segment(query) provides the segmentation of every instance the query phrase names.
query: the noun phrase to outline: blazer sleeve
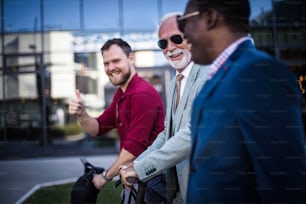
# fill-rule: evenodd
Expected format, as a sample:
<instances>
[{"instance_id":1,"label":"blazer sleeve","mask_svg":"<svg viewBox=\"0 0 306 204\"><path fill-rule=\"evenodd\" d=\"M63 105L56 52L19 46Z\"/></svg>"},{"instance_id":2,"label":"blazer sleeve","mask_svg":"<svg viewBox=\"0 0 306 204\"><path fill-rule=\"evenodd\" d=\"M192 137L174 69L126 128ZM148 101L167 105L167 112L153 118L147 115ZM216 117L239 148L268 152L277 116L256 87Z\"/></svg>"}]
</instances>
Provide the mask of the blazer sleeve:
<instances>
[{"instance_id":1,"label":"blazer sleeve","mask_svg":"<svg viewBox=\"0 0 306 204\"><path fill-rule=\"evenodd\" d=\"M138 176L142 181L146 181L155 176L164 170L170 167L175 166L178 162L183 160L189 157L190 150L191 146L191 140L190 142L191 137L190 122L185 127L181 128L175 135L165 142L163 144L159 149L149 149L152 150L149 155L147 154L145 159L137 161L134 165L134 168Z\"/></svg>"},{"instance_id":2,"label":"blazer sleeve","mask_svg":"<svg viewBox=\"0 0 306 204\"><path fill-rule=\"evenodd\" d=\"M136 161L138 162L144 158L148 155L155 150L160 148L165 142L166 138L166 131L165 129L161 132L160 132L154 142L143 152L137 157Z\"/></svg>"}]
</instances>

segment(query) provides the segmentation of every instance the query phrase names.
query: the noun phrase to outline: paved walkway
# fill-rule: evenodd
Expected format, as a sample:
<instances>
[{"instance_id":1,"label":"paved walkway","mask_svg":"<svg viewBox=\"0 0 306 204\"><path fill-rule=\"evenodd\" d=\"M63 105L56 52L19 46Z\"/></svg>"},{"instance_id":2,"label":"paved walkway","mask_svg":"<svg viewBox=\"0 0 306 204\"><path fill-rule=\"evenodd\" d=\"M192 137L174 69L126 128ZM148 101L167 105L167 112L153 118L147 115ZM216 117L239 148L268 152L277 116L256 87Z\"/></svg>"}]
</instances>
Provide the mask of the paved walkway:
<instances>
[{"instance_id":1,"label":"paved walkway","mask_svg":"<svg viewBox=\"0 0 306 204\"><path fill-rule=\"evenodd\" d=\"M82 176L83 168L78 156L73 157L51 158L40 158L30 159L12 160L0 161L0 203L3 204L22 203L28 196L30 191L35 190L36 185L43 184L47 182L56 184L63 183L67 183L75 181L81 174ZM98 166L102 166L108 168L115 159L116 155L112 153L111 155L97 156L90 156L86 157L89 162L93 164Z\"/></svg>"},{"instance_id":2,"label":"paved walkway","mask_svg":"<svg viewBox=\"0 0 306 204\"><path fill-rule=\"evenodd\" d=\"M38 142L32 141L18 141L0 142L0 204L5 204L20 203L29 192L41 184L50 183L58 183L75 181L83 172L83 167L79 157L84 157L94 165L101 166L108 168L115 159L118 151L112 140L94 140L86 137L82 139L74 141L69 141L65 139L57 139L52 142L52 144L46 147L42 147Z\"/></svg>"}]
</instances>

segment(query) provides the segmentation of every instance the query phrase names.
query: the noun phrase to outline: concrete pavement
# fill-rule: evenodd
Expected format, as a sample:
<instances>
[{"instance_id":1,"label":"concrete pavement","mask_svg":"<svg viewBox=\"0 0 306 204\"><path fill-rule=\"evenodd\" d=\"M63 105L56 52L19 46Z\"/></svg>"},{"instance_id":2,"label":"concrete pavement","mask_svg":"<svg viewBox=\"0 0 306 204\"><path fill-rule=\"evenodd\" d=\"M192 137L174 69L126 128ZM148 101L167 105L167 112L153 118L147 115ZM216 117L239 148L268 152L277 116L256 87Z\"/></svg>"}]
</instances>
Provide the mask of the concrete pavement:
<instances>
[{"instance_id":1,"label":"concrete pavement","mask_svg":"<svg viewBox=\"0 0 306 204\"><path fill-rule=\"evenodd\" d=\"M53 142L46 147L42 147L37 141L16 141L0 142L0 204L5 204L20 203L26 194L41 184L64 183L75 181L83 172L83 166L79 158L84 157L94 165L108 168L115 159L118 152L113 140L110 140L106 138L98 139L93 139L89 137L82 137L81 139L72 141L65 138L54 139Z\"/></svg>"},{"instance_id":2,"label":"concrete pavement","mask_svg":"<svg viewBox=\"0 0 306 204\"><path fill-rule=\"evenodd\" d=\"M50 182L61 183L61 181L65 182L74 181L82 174L83 170L83 166L79 159L79 156L71 156L73 157L41 158L30 159L10 160L0 161L0 204L20 203L26 194L37 185L43 183ZM116 158L116 154L109 154L111 155L86 156L87 160L94 165L98 166L102 166L108 168Z\"/></svg>"}]
</instances>

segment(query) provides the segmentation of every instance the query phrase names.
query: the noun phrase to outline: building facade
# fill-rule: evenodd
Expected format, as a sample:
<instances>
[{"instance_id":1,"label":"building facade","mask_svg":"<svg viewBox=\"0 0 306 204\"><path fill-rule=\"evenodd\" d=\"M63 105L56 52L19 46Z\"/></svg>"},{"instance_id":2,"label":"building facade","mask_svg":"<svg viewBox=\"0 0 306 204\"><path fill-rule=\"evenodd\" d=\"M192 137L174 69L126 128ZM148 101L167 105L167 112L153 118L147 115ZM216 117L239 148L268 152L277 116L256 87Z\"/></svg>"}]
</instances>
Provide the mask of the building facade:
<instances>
[{"instance_id":1,"label":"building facade","mask_svg":"<svg viewBox=\"0 0 306 204\"><path fill-rule=\"evenodd\" d=\"M28 132L24 139L34 134L34 129L38 128L44 144L48 133L48 128L53 123L65 124L71 120L67 114L67 102L74 97L74 89L80 89L91 113L96 114L102 111L110 102L114 88L109 83L104 71L100 48L107 39L115 37L121 37L128 41L136 52L136 66L140 74L154 85L165 100L167 96L167 88L171 77L174 73L162 55L156 44L157 38L156 28L159 20L165 13L184 10L187 0L177 0L175 6L172 0L156 0L145 3L141 0L119 0L115 1L97 0L71 0L59 3L58 0L41 0L17 1L1 0L1 23L0 88L0 141L7 141L20 132ZM301 92L305 97L306 85L306 3L302 0L251 0L251 34L257 47L289 65L296 74ZM302 114L306 116L306 104Z\"/></svg>"}]
</instances>

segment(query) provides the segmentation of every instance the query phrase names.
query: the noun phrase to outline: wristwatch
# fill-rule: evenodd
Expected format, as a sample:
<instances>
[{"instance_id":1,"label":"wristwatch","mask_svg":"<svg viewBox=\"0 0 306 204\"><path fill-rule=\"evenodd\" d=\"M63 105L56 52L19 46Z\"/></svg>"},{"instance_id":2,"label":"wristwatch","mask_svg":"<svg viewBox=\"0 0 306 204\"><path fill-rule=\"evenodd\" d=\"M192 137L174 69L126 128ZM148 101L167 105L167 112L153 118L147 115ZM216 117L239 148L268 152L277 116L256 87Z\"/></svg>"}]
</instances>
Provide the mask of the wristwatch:
<instances>
[{"instance_id":1,"label":"wristwatch","mask_svg":"<svg viewBox=\"0 0 306 204\"><path fill-rule=\"evenodd\" d=\"M111 179L107 178L106 174L107 176L108 170L105 171L103 171L102 174L103 178L108 182L112 181L113 178L109 178Z\"/></svg>"}]
</instances>

